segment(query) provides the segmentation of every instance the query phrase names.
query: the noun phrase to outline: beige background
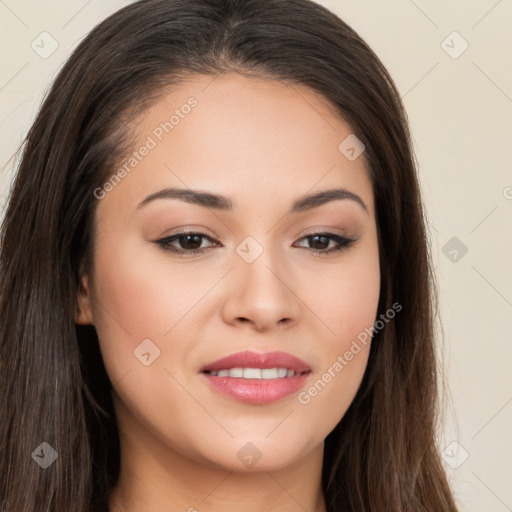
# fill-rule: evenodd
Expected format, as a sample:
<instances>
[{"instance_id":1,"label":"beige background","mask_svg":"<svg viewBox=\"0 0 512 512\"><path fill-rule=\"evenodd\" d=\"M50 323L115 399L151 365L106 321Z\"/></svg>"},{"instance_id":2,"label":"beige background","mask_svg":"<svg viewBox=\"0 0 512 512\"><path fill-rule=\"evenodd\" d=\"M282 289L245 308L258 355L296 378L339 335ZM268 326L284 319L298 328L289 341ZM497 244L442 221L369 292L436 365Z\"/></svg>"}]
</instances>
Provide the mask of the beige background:
<instances>
[{"instance_id":1,"label":"beige background","mask_svg":"<svg viewBox=\"0 0 512 512\"><path fill-rule=\"evenodd\" d=\"M429 213L435 262L440 283L445 343L442 347L447 381L451 394L445 425L440 441L446 465L462 510L470 512L497 512L512 511L511 461L512 457L512 338L510 326L512 315L512 156L510 136L512 132L512 0L431 1L417 0L321 0L322 4L333 10L359 32L373 48L391 72L403 97L410 119L425 197ZM109 14L128 3L115 0L63 1L0 0L0 30L1 52L0 81L0 202L3 206L15 162L11 158L31 123L46 89L71 51L89 30ZM58 42L58 49L45 60L30 47L32 42L40 43L44 30ZM49 38L44 47L51 50Z\"/></svg>"}]
</instances>

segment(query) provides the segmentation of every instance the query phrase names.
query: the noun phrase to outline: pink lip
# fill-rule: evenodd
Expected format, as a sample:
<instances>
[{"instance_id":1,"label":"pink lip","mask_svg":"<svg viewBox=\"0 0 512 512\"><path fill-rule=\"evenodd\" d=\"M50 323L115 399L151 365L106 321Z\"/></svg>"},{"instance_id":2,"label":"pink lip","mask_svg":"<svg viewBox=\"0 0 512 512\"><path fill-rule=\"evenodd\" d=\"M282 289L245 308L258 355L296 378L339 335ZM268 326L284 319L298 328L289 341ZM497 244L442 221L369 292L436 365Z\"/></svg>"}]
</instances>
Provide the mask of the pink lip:
<instances>
[{"instance_id":1,"label":"pink lip","mask_svg":"<svg viewBox=\"0 0 512 512\"><path fill-rule=\"evenodd\" d=\"M201 368L200 372L213 371L241 367L266 369L279 367L292 369L298 372L306 372L311 370L309 366L302 360L285 352L273 351L275 352L260 353L249 351L245 351L230 355L210 363Z\"/></svg>"},{"instance_id":2,"label":"pink lip","mask_svg":"<svg viewBox=\"0 0 512 512\"><path fill-rule=\"evenodd\" d=\"M255 404L264 404L277 401L297 391L304 386L311 372L311 368L299 358L283 352L275 352L259 353L248 351L244 351L220 359L206 365L200 370L208 382L212 389L244 402ZM240 367L247 368L287 368L301 374L291 377L272 379L246 379L242 378L214 376L206 372Z\"/></svg>"}]
</instances>

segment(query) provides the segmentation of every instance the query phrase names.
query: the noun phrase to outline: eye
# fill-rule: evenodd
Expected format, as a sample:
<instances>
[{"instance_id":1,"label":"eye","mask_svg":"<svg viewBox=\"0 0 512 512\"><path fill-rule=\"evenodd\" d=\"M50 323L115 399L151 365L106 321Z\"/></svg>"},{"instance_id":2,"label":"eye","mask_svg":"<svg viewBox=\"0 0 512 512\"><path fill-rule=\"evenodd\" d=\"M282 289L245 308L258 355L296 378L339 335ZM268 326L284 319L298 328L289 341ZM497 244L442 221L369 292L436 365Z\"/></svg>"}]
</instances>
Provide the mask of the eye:
<instances>
[{"instance_id":1,"label":"eye","mask_svg":"<svg viewBox=\"0 0 512 512\"><path fill-rule=\"evenodd\" d=\"M301 240L307 240L312 246L312 252L319 254L328 254L346 249L348 249L353 243L357 241L356 239L344 237L333 233L325 232L320 233L316 232L302 238ZM330 242L334 242L334 247L329 248Z\"/></svg>"},{"instance_id":2,"label":"eye","mask_svg":"<svg viewBox=\"0 0 512 512\"><path fill-rule=\"evenodd\" d=\"M155 241L159 246L166 251L185 257L192 257L210 250L219 245L217 241L203 233L197 232L183 232ZM315 254L328 254L350 248L349 247L358 240L345 237L333 233L325 232L320 233L316 232L299 239L309 242L313 247L309 249ZM207 240L214 244L204 247L202 244L203 240ZM331 243L334 243L334 247L329 247Z\"/></svg>"},{"instance_id":3,"label":"eye","mask_svg":"<svg viewBox=\"0 0 512 512\"><path fill-rule=\"evenodd\" d=\"M213 246L201 247L203 239L206 239L212 242L216 243L212 238L202 233L196 232L183 232L164 238L155 242L163 249L170 252L181 255L189 254L193 256L198 253L202 253L213 248ZM177 248L172 244L176 243L181 246Z\"/></svg>"}]
</instances>

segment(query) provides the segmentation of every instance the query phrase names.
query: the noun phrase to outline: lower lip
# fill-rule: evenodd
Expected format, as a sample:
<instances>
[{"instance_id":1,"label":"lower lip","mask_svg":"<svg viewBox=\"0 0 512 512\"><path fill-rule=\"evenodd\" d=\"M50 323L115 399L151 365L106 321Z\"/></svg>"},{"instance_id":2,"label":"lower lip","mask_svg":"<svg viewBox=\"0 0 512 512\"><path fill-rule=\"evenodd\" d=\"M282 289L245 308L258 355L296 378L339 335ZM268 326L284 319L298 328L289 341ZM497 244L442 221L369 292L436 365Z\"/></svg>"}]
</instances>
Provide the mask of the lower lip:
<instances>
[{"instance_id":1,"label":"lower lip","mask_svg":"<svg viewBox=\"0 0 512 512\"><path fill-rule=\"evenodd\" d=\"M304 385L311 372L307 372L297 376L274 379L247 379L231 377L219 377L204 373L203 374L207 379L211 387L215 390L243 402L254 404L266 404L275 402L291 394L299 391Z\"/></svg>"}]
</instances>

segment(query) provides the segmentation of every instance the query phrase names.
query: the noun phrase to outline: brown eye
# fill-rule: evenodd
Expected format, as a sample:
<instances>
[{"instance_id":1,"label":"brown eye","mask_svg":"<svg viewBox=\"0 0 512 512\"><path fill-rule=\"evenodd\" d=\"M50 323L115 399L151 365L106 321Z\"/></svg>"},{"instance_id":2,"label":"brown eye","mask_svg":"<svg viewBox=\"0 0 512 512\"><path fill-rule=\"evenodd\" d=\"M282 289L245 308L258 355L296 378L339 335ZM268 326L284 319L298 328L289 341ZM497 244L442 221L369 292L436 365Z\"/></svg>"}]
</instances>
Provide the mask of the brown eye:
<instances>
[{"instance_id":1,"label":"brown eye","mask_svg":"<svg viewBox=\"0 0 512 512\"><path fill-rule=\"evenodd\" d=\"M165 250L178 254L187 254L194 255L194 253L201 253L214 247L213 246L201 247L204 238L210 241L215 245L216 242L210 237L202 233L190 232L183 232L156 241L157 244Z\"/></svg>"},{"instance_id":2,"label":"brown eye","mask_svg":"<svg viewBox=\"0 0 512 512\"><path fill-rule=\"evenodd\" d=\"M181 236L177 238L178 243L179 241L180 248L187 250L196 250L200 248L202 244L202 239L201 235L195 234L189 234Z\"/></svg>"},{"instance_id":3,"label":"brown eye","mask_svg":"<svg viewBox=\"0 0 512 512\"><path fill-rule=\"evenodd\" d=\"M357 240L352 238L343 237L332 233L316 233L305 236L301 240L307 240L313 253L323 254L327 254L349 248ZM329 249L329 245L331 242L335 242L335 246Z\"/></svg>"},{"instance_id":4,"label":"brown eye","mask_svg":"<svg viewBox=\"0 0 512 512\"><path fill-rule=\"evenodd\" d=\"M214 248L218 243L210 237L202 233L196 232L183 232L155 241L161 248L176 254L193 256ZM318 254L328 254L346 249L358 240L341 236L331 233L315 233L306 236L301 239L307 241L312 252ZM202 247L203 238L213 243L213 245ZM329 248L329 245L334 242L334 247Z\"/></svg>"}]
</instances>

